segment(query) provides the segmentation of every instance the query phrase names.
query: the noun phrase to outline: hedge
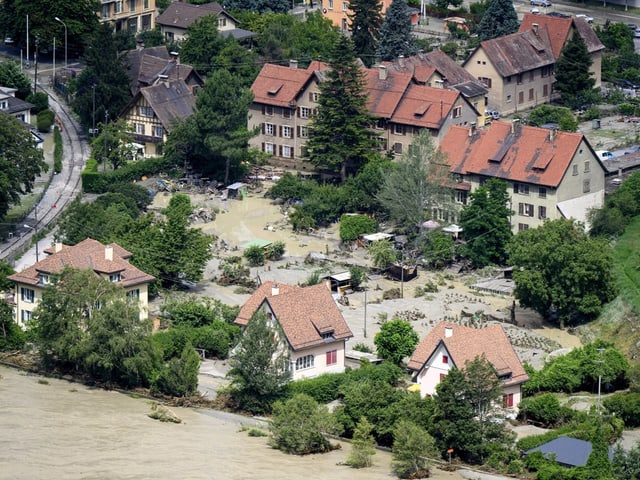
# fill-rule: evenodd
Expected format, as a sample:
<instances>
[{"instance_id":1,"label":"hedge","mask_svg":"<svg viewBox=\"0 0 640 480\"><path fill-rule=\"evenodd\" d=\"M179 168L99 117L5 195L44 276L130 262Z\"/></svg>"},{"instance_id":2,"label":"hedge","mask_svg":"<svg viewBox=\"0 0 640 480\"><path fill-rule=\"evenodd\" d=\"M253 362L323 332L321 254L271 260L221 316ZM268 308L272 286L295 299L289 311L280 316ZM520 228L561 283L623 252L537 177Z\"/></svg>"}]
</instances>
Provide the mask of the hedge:
<instances>
[{"instance_id":1,"label":"hedge","mask_svg":"<svg viewBox=\"0 0 640 480\"><path fill-rule=\"evenodd\" d=\"M172 164L163 157L154 157L141 160L133 161L122 167L116 170L107 172L98 172L98 164L96 160L92 158L88 160L86 166L81 175L83 190L86 193L97 193L99 194L107 192L112 188L114 184L131 182L135 180L139 180L146 175L152 175L167 170L173 166Z\"/></svg>"},{"instance_id":2,"label":"hedge","mask_svg":"<svg viewBox=\"0 0 640 480\"><path fill-rule=\"evenodd\" d=\"M59 128L56 126L54 129L54 173L60 173L63 167L62 162L63 150L63 146L61 134Z\"/></svg>"}]
</instances>

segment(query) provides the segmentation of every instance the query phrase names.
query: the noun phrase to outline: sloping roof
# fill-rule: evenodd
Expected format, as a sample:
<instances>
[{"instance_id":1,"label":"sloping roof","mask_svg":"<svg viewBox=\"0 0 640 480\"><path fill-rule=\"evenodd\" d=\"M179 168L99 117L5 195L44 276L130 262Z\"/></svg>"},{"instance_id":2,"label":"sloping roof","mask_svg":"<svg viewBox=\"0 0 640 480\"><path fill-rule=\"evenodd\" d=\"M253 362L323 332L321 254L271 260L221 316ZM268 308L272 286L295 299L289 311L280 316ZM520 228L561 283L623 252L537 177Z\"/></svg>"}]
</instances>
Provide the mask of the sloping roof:
<instances>
[{"instance_id":1,"label":"sloping roof","mask_svg":"<svg viewBox=\"0 0 640 480\"><path fill-rule=\"evenodd\" d=\"M533 25L538 25L538 28L544 28L548 33L554 55L557 60L559 58L563 48L568 39L571 32L577 30L586 44L587 48L590 53L601 50L605 48L593 30L584 19L565 17L557 17L546 15L535 15L530 13L526 13L519 28L519 32L533 31Z\"/></svg>"},{"instance_id":2,"label":"sloping roof","mask_svg":"<svg viewBox=\"0 0 640 480\"><path fill-rule=\"evenodd\" d=\"M408 89L390 120L396 123L434 129L439 129L450 113L460 95L458 91L412 84Z\"/></svg>"},{"instance_id":3,"label":"sloping roof","mask_svg":"<svg viewBox=\"0 0 640 480\"><path fill-rule=\"evenodd\" d=\"M527 381L528 377L519 359L501 325L497 324L480 329L476 329L447 322L441 322L433 328L429 334L419 343L409 361L408 368L416 372L421 370L439 345L443 344L449 353L451 359L457 368L463 369L467 361L471 361L480 356L485 355L486 359L494 366L499 375L510 375L504 385L516 385ZM445 333L447 328L451 328L452 334L446 338Z\"/></svg>"},{"instance_id":4,"label":"sloping roof","mask_svg":"<svg viewBox=\"0 0 640 480\"><path fill-rule=\"evenodd\" d=\"M20 272L7 277L12 281L37 286L39 282L39 273L56 274L61 272L65 267L69 267L80 270L91 270L97 273L105 274L120 273L122 278L120 284L126 287L151 282L156 278L145 273L129 263L126 259L131 257L131 253L116 244L110 244L113 249L111 261L107 257L106 251L108 247L93 239L88 238L73 246L62 245L62 249L56 252L56 248L49 248L44 251L49 254L46 258Z\"/></svg>"},{"instance_id":5,"label":"sloping roof","mask_svg":"<svg viewBox=\"0 0 640 480\"><path fill-rule=\"evenodd\" d=\"M481 46L490 61L502 77L506 77L554 64L556 60L547 29L541 26L537 32L531 31L522 31L481 42Z\"/></svg>"},{"instance_id":6,"label":"sloping roof","mask_svg":"<svg viewBox=\"0 0 640 480\"><path fill-rule=\"evenodd\" d=\"M535 448L526 451L525 455L538 451L542 452L545 458L550 458L553 454L556 462L565 466L572 467L582 466L586 465L589 456L592 450L592 444L588 441L565 436L561 436Z\"/></svg>"},{"instance_id":7,"label":"sloping roof","mask_svg":"<svg viewBox=\"0 0 640 480\"><path fill-rule=\"evenodd\" d=\"M513 181L556 187L560 184L576 152L584 138L582 134L559 131L555 132L535 127L515 125L506 122L494 121L487 129L476 129L474 134L470 135L469 128L453 126L449 129L440 144L440 150L446 155L452 172L464 175L473 174Z\"/></svg>"},{"instance_id":8,"label":"sloping roof","mask_svg":"<svg viewBox=\"0 0 640 480\"><path fill-rule=\"evenodd\" d=\"M305 69L296 68L271 64L264 64L260 72L254 81L251 88L254 98L254 102L264 104L276 106L291 106L316 71L327 67L320 62L314 61Z\"/></svg>"},{"instance_id":9,"label":"sloping roof","mask_svg":"<svg viewBox=\"0 0 640 480\"><path fill-rule=\"evenodd\" d=\"M253 314L264 302L268 303L283 331L291 347L294 351L326 343L327 339L323 338L323 334L331 334L334 340L345 340L353 336L326 285L320 284L303 288L269 281L262 284L243 306L235 321L236 324L246 325ZM276 284L279 292L273 296L272 288Z\"/></svg>"},{"instance_id":10,"label":"sloping roof","mask_svg":"<svg viewBox=\"0 0 640 480\"><path fill-rule=\"evenodd\" d=\"M214 2L198 5L177 1L173 1L163 13L156 18L156 24L186 29L194 22L200 18L209 15L218 15L222 13L226 16L237 22L232 16L228 14L220 4Z\"/></svg>"},{"instance_id":11,"label":"sloping roof","mask_svg":"<svg viewBox=\"0 0 640 480\"><path fill-rule=\"evenodd\" d=\"M169 59L169 53L166 46L162 46L139 48L128 51L124 56L124 60L130 85L130 89L133 95L138 92L138 84L145 59L148 63L149 58L160 59L166 64ZM149 76L145 74L143 77Z\"/></svg>"},{"instance_id":12,"label":"sloping roof","mask_svg":"<svg viewBox=\"0 0 640 480\"><path fill-rule=\"evenodd\" d=\"M195 107L195 97L189 88L183 80L168 80L166 81L161 81L155 85L142 88L139 93L145 98L162 124L166 131L170 131L173 125L177 121L189 117L194 113Z\"/></svg>"},{"instance_id":13,"label":"sloping roof","mask_svg":"<svg viewBox=\"0 0 640 480\"><path fill-rule=\"evenodd\" d=\"M385 66L366 70L366 78L367 82L365 89L367 96L367 106L370 114L380 118L390 118L394 112L403 95L410 84L412 78L411 74L394 71L386 71L386 75L382 74L380 68L387 70Z\"/></svg>"}]
</instances>

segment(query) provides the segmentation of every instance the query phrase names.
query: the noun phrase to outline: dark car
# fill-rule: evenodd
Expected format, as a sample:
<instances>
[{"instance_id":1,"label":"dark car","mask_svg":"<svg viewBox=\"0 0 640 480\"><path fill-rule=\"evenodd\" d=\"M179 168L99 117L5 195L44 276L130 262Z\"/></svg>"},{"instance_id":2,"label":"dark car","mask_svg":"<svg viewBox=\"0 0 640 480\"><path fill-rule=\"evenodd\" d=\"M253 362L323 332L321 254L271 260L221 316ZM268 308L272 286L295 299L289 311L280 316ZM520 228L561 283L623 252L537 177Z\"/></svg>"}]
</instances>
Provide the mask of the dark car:
<instances>
[{"instance_id":1,"label":"dark car","mask_svg":"<svg viewBox=\"0 0 640 480\"><path fill-rule=\"evenodd\" d=\"M560 18L570 18L570 15L565 14L558 12L551 12L546 15Z\"/></svg>"},{"instance_id":2,"label":"dark car","mask_svg":"<svg viewBox=\"0 0 640 480\"><path fill-rule=\"evenodd\" d=\"M626 79L616 79L614 83L620 87L626 89L632 89L634 90L640 88L638 85Z\"/></svg>"},{"instance_id":3,"label":"dark car","mask_svg":"<svg viewBox=\"0 0 640 480\"><path fill-rule=\"evenodd\" d=\"M635 31L638 28L636 24L630 23L627 24L627 25L630 29Z\"/></svg>"}]
</instances>

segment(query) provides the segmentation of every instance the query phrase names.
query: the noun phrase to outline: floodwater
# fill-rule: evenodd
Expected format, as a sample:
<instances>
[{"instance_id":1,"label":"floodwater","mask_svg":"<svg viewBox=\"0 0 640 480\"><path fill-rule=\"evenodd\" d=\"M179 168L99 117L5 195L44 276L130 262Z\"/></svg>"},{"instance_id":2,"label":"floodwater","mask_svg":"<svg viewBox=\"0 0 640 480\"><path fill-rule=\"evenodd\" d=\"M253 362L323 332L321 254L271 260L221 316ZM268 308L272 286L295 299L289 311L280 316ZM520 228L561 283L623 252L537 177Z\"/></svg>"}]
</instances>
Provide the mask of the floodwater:
<instances>
[{"instance_id":1,"label":"floodwater","mask_svg":"<svg viewBox=\"0 0 640 480\"><path fill-rule=\"evenodd\" d=\"M176 408L170 409L183 420L182 424L163 423L149 418L150 401L115 392L91 388L62 380L49 379L0 366L0 479L148 479L287 480L311 479L362 480L390 479L390 454L379 451L374 457L374 467L357 470L338 464L345 461L350 445L344 442L342 449L324 455L291 456L269 448L265 437L250 437L240 430L241 425L253 426L255 420L217 411ZM435 470L433 478L456 480L462 476Z\"/></svg>"}]
</instances>

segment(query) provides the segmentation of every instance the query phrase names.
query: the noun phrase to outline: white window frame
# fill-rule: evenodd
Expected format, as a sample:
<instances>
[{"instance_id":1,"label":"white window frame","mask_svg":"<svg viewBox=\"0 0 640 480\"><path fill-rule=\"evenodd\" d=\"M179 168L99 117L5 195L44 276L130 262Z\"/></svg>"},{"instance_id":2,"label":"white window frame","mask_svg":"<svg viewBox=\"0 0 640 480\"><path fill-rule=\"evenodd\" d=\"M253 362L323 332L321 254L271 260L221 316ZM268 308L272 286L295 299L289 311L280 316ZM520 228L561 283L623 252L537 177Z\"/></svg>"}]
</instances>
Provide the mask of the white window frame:
<instances>
[{"instance_id":1,"label":"white window frame","mask_svg":"<svg viewBox=\"0 0 640 480\"><path fill-rule=\"evenodd\" d=\"M306 119L310 117L311 113L311 108L307 107L300 107L300 118L302 118Z\"/></svg>"},{"instance_id":2,"label":"white window frame","mask_svg":"<svg viewBox=\"0 0 640 480\"><path fill-rule=\"evenodd\" d=\"M293 129L291 126L283 125L282 128L282 137L285 138L293 138Z\"/></svg>"},{"instance_id":3,"label":"white window frame","mask_svg":"<svg viewBox=\"0 0 640 480\"><path fill-rule=\"evenodd\" d=\"M110 274L109 276L109 280L110 282L115 283L120 282L122 279L121 273L116 273L114 274Z\"/></svg>"},{"instance_id":4,"label":"white window frame","mask_svg":"<svg viewBox=\"0 0 640 480\"><path fill-rule=\"evenodd\" d=\"M293 158L293 147L292 147L289 145L282 145L282 157L285 158Z\"/></svg>"},{"instance_id":5,"label":"white window frame","mask_svg":"<svg viewBox=\"0 0 640 480\"><path fill-rule=\"evenodd\" d=\"M264 134L270 136L275 136L275 130L276 132L275 125L271 123L270 123L264 123Z\"/></svg>"},{"instance_id":6,"label":"white window frame","mask_svg":"<svg viewBox=\"0 0 640 480\"><path fill-rule=\"evenodd\" d=\"M302 125L300 127L300 138L308 138L309 129L308 126Z\"/></svg>"},{"instance_id":7,"label":"white window frame","mask_svg":"<svg viewBox=\"0 0 640 480\"><path fill-rule=\"evenodd\" d=\"M273 143L265 143L265 149L264 151L269 154L273 155L275 151L275 148Z\"/></svg>"},{"instance_id":8,"label":"white window frame","mask_svg":"<svg viewBox=\"0 0 640 480\"><path fill-rule=\"evenodd\" d=\"M122 13L123 9L123 1L121 0L116 0L114 7L115 9L115 14Z\"/></svg>"},{"instance_id":9,"label":"white window frame","mask_svg":"<svg viewBox=\"0 0 640 480\"><path fill-rule=\"evenodd\" d=\"M154 114L152 107L148 106L139 106L139 115L142 116L151 118L155 115Z\"/></svg>"},{"instance_id":10,"label":"white window frame","mask_svg":"<svg viewBox=\"0 0 640 480\"><path fill-rule=\"evenodd\" d=\"M298 358L295 363L295 371L313 368L314 368L315 359L314 355L310 355L312 354Z\"/></svg>"},{"instance_id":11,"label":"white window frame","mask_svg":"<svg viewBox=\"0 0 640 480\"><path fill-rule=\"evenodd\" d=\"M35 290L24 287L21 287L21 300L26 303L34 303L35 301Z\"/></svg>"},{"instance_id":12,"label":"white window frame","mask_svg":"<svg viewBox=\"0 0 640 480\"><path fill-rule=\"evenodd\" d=\"M462 116L462 107L460 106L456 106L453 110L453 118L458 118Z\"/></svg>"},{"instance_id":13,"label":"white window frame","mask_svg":"<svg viewBox=\"0 0 640 480\"><path fill-rule=\"evenodd\" d=\"M153 128L153 136L157 138L163 138L164 134L164 128L160 125L155 125Z\"/></svg>"},{"instance_id":14,"label":"white window frame","mask_svg":"<svg viewBox=\"0 0 640 480\"><path fill-rule=\"evenodd\" d=\"M137 123L135 124L136 134L143 135L145 134L145 125L142 123Z\"/></svg>"},{"instance_id":15,"label":"white window frame","mask_svg":"<svg viewBox=\"0 0 640 480\"><path fill-rule=\"evenodd\" d=\"M32 318L32 316L33 312L31 310L27 310L21 309L21 321L24 325L24 323L28 323Z\"/></svg>"}]
</instances>

